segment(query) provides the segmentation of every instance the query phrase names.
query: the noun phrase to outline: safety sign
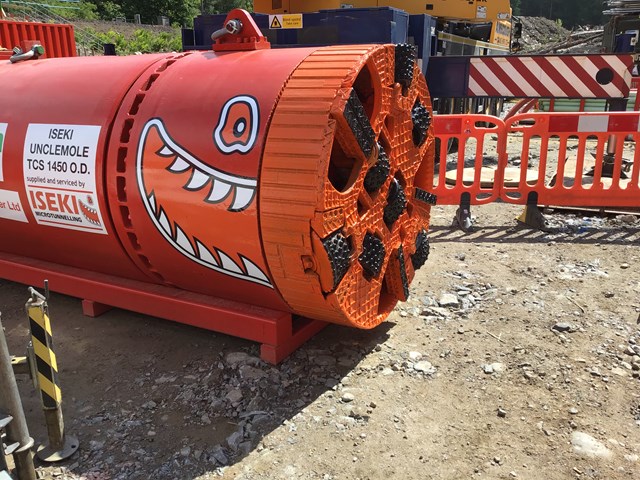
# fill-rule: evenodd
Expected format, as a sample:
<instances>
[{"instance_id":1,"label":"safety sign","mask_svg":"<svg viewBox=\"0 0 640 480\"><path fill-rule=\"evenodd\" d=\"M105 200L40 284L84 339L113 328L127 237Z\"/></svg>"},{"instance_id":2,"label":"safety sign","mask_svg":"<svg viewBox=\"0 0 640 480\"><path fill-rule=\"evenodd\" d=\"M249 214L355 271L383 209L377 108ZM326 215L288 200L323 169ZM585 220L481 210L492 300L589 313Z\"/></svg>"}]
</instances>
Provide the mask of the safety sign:
<instances>
[{"instance_id":1,"label":"safety sign","mask_svg":"<svg viewBox=\"0 0 640 480\"><path fill-rule=\"evenodd\" d=\"M96 191L96 155L101 126L38 124L29 124L24 144L23 165L25 187L31 208L38 224L101 234L106 234Z\"/></svg>"},{"instance_id":2,"label":"safety sign","mask_svg":"<svg viewBox=\"0 0 640 480\"><path fill-rule=\"evenodd\" d=\"M299 29L303 28L303 14L280 14L278 15L269 15L269 29Z\"/></svg>"}]
</instances>

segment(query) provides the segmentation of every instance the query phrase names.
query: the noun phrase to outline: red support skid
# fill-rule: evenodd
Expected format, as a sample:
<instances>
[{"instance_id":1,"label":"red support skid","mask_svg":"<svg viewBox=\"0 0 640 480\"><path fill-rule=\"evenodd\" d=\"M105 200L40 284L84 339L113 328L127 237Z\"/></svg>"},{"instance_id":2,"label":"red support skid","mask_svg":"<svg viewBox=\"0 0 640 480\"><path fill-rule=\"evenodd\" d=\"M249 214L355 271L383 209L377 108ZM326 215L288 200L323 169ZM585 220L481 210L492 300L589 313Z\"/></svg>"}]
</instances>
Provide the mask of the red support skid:
<instances>
[{"instance_id":1,"label":"red support skid","mask_svg":"<svg viewBox=\"0 0 640 480\"><path fill-rule=\"evenodd\" d=\"M260 356L265 362L276 364L280 362L328 324L320 321L294 318L291 314L180 290L175 288L140 282L4 253L0 253L0 277L15 282L38 286L48 279L51 290L83 299L83 312L90 316L97 316L105 312L111 307L115 307L178 322L262 343Z\"/></svg>"},{"instance_id":2,"label":"red support skid","mask_svg":"<svg viewBox=\"0 0 640 480\"><path fill-rule=\"evenodd\" d=\"M114 307L96 302L91 300L83 299L82 304L83 315L94 318L99 316L109 311Z\"/></svg>"}]
</instances>

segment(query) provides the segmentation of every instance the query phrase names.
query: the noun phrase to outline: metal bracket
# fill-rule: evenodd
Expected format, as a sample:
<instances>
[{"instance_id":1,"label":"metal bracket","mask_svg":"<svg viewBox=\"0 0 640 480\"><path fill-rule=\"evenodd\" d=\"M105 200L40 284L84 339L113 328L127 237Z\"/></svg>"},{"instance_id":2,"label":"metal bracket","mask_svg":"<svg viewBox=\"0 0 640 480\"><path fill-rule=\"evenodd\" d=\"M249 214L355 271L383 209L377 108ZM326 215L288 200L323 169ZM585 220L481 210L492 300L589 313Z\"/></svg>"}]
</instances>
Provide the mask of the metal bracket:
<instances>
[{"instance_id":1,"label":"metal bracket","mask_svg":"<svg viewBox=\"0 0 640 480\"><path fill-rule=\"evenodd\" d=\"M11 356L11 364L15 375L31 375L30 365L26 356Z\"/></svg>"},{"instance_id":2,"label":"metal bracket","mask_svg":"<svg viewBox=\"0 0 640 480\"><path fill-rule=\"evenodd\" d=\"M13 49L14 54L9 59L11 63L15 63L20 62L26 60L37 59L45 53L44 46L37 44L32 46L30 50L23 52L18 46Z\"/></svg>"},{"instance_id":3,"label":"metal bracket","mask_svg":"<svg viewBox=\"0 0 640 480\"><path fill-rule=\"evenodd\" d=\"M603 156L601 168L601 178L613 178L615 166L615 154L607 154ZM619 175L619 179L626 179L630 178L625 174L630 172L634 162L625 158L621 158L621 167ZM595 177L595 167L592 167L589 171L584 174L584 176ZM597 158L596 154L592 153L593 158Z\"/></svg>"},{"instance_id":4,"label":"metal bracket","mask_svg":"<svg viewBox=\"0 0 640 480\"><path fill-rule=\"evenodd\" d=\"M457 222L457 224L463 232L468 233L473 230L473 223L471 215L471 197L468 192L464 192L461 196L460 204L456 212L454 220L454 226Z\"/></svg>"},{"instance_id":5,"label":"metal bracket","mask_svg":"<svg viewBox=\"0 0 640 480\"><path fill-rule=\"evenodd\" d=\"M213 51L217 52L224 51L242 51L268 49L271 47L270 43L260 30L251 16L246 10L240 9L233 9L227 16L224 24L224 28L213 33L212 38L215 42L212 47Z\"/></svg>"},{"instance_id":6,"label":"metal bracket","mask_svg":"<svg viewBox=\"0 0 640 480\"><path fill-rule=\"evenodd\" d=\"M546 232L551 231L548 221L538 206L538 194L535 192L530 192L527 199L527 203L524 210L520 216L516 218L517 221L532 228Z\"/></svg>"},{"instance_id":7,"label":"metal bracket","mask_svg":"<svg viewBox=\"0 0 640 480\"><path fill-rule=\"evenodd\" d=\"M420 188L416 187L415 190L414 196L416 200L420 201L429 205L437 205L437 196L434 194Z\"/></svg>"}]
</instances>

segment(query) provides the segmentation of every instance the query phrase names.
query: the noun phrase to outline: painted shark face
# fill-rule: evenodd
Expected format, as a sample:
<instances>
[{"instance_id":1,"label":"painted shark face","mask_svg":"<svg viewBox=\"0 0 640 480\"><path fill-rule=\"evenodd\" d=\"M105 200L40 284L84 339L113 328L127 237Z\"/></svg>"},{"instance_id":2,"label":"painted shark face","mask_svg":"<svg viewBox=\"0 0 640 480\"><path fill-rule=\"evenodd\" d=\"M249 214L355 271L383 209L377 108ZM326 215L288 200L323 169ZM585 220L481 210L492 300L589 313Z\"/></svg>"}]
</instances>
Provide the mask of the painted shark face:
<instances>
[{"instance_id":1,"label":"painted shark face","mask_svg":"<svg viewBox=\"0 0 640 480\"><path fill-rule=\"evenodd\" d=\"M214 132L214 140L221 151L226 154L231 154L235 152L246 154L253 148L257 138L259 123L259 108L256 99L247 95L242 95L230 99L223 107L218 125Z\"/></svg>"},{"instance_id":2,"label":"painted shark face","mask_svg":"<svg viewBox=\"0 0 640 480\"><path fill-rule=\"evenodd\" d=\"M87 221L93 225L97 226L101 226L100 219L97 209L93 205L93 200L91 196L87 196L86 203L79 199L80 212Z\"/></svg>"},{"instance_id":3,"label":"painted shark face","mask_svg":"<svg viewBox=\"0 0 640 480\"><path fill-rule=\"evenodd\" d=\"M144 126L137 152L137 178L139 190L148 215L164 238L180 253L196 263L220 273L273 288L266 274L252 261L238 253L238 262L214 245L221 235L219 226L209 224L206 219L211 218L211 208L224 208L230 212L242 212L251 206L256 196L257 180L228 173L217 169L193 155L170 137L161 119L152 119Z\"/></svg>"}]
</instances>

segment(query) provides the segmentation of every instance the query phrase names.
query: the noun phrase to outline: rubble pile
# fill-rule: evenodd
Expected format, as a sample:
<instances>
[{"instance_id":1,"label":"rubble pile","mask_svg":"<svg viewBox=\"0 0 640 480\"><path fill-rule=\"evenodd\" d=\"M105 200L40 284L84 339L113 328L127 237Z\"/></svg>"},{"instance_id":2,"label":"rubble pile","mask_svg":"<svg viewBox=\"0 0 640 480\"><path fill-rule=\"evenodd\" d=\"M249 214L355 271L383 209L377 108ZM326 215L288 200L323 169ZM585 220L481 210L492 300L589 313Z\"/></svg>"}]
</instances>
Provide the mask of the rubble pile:
<instances>
[{"instance_id":1,"label":"rubble pile","mask_svg":"<svg viewBox=\"0 0 640 480\"><path fill-rule=\"evenodd\" d=\"M521 54L533 54L568 53L572 54L599 53L602 48L602 27L581 27L573 32L566 29L559 23L553 20L542 17L519 17L523 25L523 30L521 43L522 47Z\"/></svg>"}]
</instances>

